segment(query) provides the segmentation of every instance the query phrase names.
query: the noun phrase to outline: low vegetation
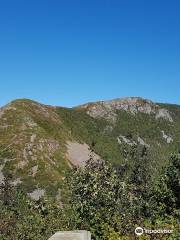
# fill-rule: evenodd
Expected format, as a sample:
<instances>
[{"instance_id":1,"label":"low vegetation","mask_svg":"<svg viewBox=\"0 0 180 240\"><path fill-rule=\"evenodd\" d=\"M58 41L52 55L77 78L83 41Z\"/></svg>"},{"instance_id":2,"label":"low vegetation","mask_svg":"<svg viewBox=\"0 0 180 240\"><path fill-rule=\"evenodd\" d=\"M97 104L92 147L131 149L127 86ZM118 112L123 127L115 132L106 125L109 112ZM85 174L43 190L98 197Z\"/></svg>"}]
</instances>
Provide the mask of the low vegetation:
<instances>
[{"instance_id":1,"label":"low vegetation","mask_svg":"<svg viewBox=\"0 0 180 240\"><path fill-rule=\"evenodd\" d=\"M137 160L131 175L128 176L108 163L103 160L93 161L93 151L84 168L75 168L70 171L65 180L66 196L64 203L47 198L43 198L38 201L33 201L19 188L13 188L8 179L1 185L0 206L2 216L0 225L1 237L2 240L46 239L57 230L85 229L91 231L93 239L100 240L116 240L135 239L134 228L140 226L149 229L169 229L173 230L173 234L165 235L155 235L151 236L145 235L145 238L139 239L177 239L178 235L178 220L180 216L179 200L180 184L180 153L173 154L169 164L162 172L155 184L151 185L151 174L147 170L147 153L144 147L139 152L139 163ZM134 157L134 151L132 153Z\"/></svg>"}]
</instances>

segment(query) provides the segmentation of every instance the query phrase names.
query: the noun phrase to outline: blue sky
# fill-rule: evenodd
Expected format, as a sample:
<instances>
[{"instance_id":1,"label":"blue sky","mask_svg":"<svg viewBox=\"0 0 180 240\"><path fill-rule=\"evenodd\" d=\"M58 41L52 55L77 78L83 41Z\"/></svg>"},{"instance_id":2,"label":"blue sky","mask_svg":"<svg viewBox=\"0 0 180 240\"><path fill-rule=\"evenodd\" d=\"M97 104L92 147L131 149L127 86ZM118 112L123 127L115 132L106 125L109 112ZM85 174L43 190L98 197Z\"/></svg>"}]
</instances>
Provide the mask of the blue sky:
<instances>
[{"instance_id":1,"label":"blue sky","mask_svg":"<svg viewBox=\"0 0 180 240\"><path fill-rule=\"evenodd\" d=\"M91 101L128 96L139 96L151 99L157 102L167 102L180 104L180 0L148 0L67 0L63 1L59 0L7 0L0 2L0 106L16 98L30 98L47 104L68 106L72 106Z\"/></svg>"}]
</instances>

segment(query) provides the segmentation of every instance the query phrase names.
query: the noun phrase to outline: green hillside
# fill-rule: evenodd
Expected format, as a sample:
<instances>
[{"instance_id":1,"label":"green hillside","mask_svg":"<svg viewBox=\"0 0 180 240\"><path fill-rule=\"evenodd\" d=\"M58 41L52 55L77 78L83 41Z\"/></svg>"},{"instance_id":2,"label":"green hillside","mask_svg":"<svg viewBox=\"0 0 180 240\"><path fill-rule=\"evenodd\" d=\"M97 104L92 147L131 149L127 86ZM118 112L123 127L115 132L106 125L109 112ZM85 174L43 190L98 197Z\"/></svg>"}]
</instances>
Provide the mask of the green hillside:
<instances>
[{"instance_id":1,"label":"green hillside","mask_svg":"<svg viewBox=\"0 0 180 240\"><path fill-rule=\"evenodd\" d=\"M167 104L155 104L147 100L137 98L137 101L133 102L134 109L141 107L140 112L139 110L135 113L127 109L119 109L109 106L102 115L98 115L98 111L101 113L100 103L92 103L74 108L68 108L47 106L27 99L15 100L0 110L0 146L1 150L6 149L11 153L11 157L1 158L1 181L5 177L11 175L12 181L15 185L20 185L29 193L36 189L42 189L49 195L55 196L63 181L65 174L72 165L67 155L67 141L77 142L82 144L85 143L91 148L103 159L112 163L116 166L127 165L130 172L133 168L134 161L128 156L128 152L133 148L145 146L150 157L152 171L155 176L160 172L162 167L166 165L170 154L178 149L180 140L180 106ZM155 117L157 109L166 109L166 112L172 119L163 116L158 118ZM132 104L130 100L114 100L127 108L128 104L132 109ZM152 113L142 111L143 108L153 108ZM98 116L94 116L89 112L94 108Z\"/></svg>"},{"instance_id":2,"label":"green hillside","mask_svg":"<svg viewBox=\"0 0 180 240\"><path fill-rule=\"evenodd\" d=\"M56 230L86 229L91 231L94 237L100 240L119 240L136 239L134 235L134 227L141 224L146 227L177 228L179 213L179 164L180 138L180 106L168 104L157 104L141 98L126 98L102 102L90 103L72 108L56 107L44 105L27 99L16 100L1 108L0 109L0 206L2 218L0 220L0 236L4 240L44 239L50 237ZM158 239L171 239L163 236ZM177 235L176 229L172 237Z\"/></svg>"}]
</instances>

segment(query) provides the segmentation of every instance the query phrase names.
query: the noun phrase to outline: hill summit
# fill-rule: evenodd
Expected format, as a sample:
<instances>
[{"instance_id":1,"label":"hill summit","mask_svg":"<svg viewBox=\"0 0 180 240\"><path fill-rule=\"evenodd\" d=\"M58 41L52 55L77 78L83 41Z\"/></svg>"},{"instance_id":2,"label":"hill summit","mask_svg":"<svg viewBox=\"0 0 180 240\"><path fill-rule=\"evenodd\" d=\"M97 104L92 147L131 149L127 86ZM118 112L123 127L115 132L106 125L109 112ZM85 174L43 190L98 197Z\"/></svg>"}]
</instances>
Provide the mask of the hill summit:
<instances>
[{"instance_id":1,"label":"hill summit","mask_svg":"<svg viewBox=\"0 0 180 240\"><path fill-rule=\"evenodd\" d=\"M159 106L158 104L152 102L152 101L138 97L128 97L124 98L120 98L108 101L100 101L98 102L85 104L81 106L81 107L86 109L88 114L93 117L98 118L104 117L111 120L116 118L116 110L122 110L127 111L133 114L137 114L139 112L149 114L154 114L156 118L156 119L161 118L163 118L167 120L172 122L173 120L168 110Z\"/></svg>"}]
</instances>

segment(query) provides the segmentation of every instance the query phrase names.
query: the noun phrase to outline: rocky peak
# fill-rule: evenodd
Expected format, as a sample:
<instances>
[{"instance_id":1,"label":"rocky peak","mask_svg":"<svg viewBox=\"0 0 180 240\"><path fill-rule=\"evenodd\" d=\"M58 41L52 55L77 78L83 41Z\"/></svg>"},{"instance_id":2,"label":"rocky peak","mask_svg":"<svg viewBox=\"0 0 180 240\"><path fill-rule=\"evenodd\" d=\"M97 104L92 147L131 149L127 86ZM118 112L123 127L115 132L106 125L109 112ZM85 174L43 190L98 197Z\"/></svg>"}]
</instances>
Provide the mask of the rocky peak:
<instances>
[{"instance_id":1,"label":"rocky peak","mask_svg":"<svg viewBox=\"0 0 180 240\"><path fill-rule=\"evenodd\" d=\"M125 98L120 98L108 101L101 101L93 103L89 103L81 106L79 107L86 109L87 113L91 116L95 118L106 118L107 120L111 120L115 121L116 119L117 114L117 110L123 110L128 112L132 114L136 114L139 112L147 114L154 114L156 119L161 118L163 118L171 122L173 121L173 120L168 110L160 107L159 105L149 100L138 97L127 97Z\"/></svg>"}]
</instances>

